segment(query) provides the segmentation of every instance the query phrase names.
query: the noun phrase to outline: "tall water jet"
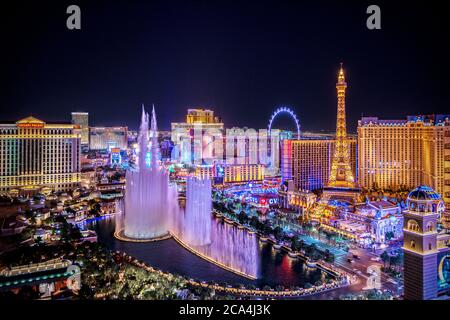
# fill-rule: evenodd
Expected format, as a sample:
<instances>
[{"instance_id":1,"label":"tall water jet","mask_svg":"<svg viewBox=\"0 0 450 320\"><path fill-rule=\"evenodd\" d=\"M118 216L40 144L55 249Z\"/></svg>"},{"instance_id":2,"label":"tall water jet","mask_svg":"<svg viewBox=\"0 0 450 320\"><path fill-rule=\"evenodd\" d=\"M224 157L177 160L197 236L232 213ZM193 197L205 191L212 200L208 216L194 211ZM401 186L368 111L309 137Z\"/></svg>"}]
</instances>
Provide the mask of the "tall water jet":
<instances>
[{"instance_id":1,"label":"tall water jet","mask_svg":"<svg viewBox=\"0 0 450 320\"><path fill-rule=\"evenodd\" d=\"M124 203L123 199L120 199L116 198L115 203L115 234L119 234L119 232L123 231L124 227Z\"/></svg>"},{"instance_id":2,"label":"tall water jet","mask_svg":"<svg viewBox=\"0 0 450 320\"><path fill-rule=\"evenodd\" d=\"M156 116L154 106L152 111L151 126L150 130L151 134L151 142L149 138L149 117L143 106L138 141L139 146L137 167L126 172L126 186L124 203L123 224L123 229L116 232L116 236L125 240L129 239L142 240L149 240L164 237L169 234L169 217L173 216L172 211L177 207L172 203L177 201L176 192L169 184L169 177L165 170L158 165L158 148ZM147 162L148 147L150 141L150 162L148 166Z\"/></svg>"},{"instance_id":3,"label":"tall water jet","mask_svg":"<svg viewBox=\"0 0 450 320\"><path fill-rule=\"evenodd\" d=\"M257 278L259 275L259 259L257 236L235 226L224 223L213 217L212 213L211 180L200 180L192 177L188 177L186 187L186 205L185 212L180 212L176 217L174 227L172 231L178 241L188 249L207 260L235 273L251 278Z\"/></svg>"},{"instance_id":4,"label":"tall water jet","mask_svg":"<svg viewBox=\"0 0 450 320\"><path fill-rule=\"evenodd\" d=\"M196 246L201 246L211 244L211 227L212 223L211 218L212 206L211 191L212 193L211 180L208 179L202 180L192 177L188 177L186 184L186 208L183 226L183 238L189 245Z\"/></svg>"},{"instance_id":5,"label":"tall water jet","mask_svg":"<svg viewBox=\"0 0 450 320\"><path fill-rule=\"evenodd\" d=\"M214 218L212 214L212 199L211 194L212 188L210 180L201 180L191 177L187 179L186 198L186 207L184 212L178 209L178 194L176 185L170 186L168 173L158 165L158 149L156 115L153 107L150 127L150 138L149 134L149 117L143 107L138 142L139 147L137 167L127 171L125 196L123 202L117 204L116 228L115 235L119 240L143 242L164 239L173 234L178 242L191 251L205 259L235 273L251 278L258 278L259 259L256 236L234 226L222 222ZM150 143L150 154L148 147Z\"/></svg>"},{"instance_id":6,"label":"tall water jet","mask_svg":"<svg viewBox=\"0 0 450 320\"><path fill-rule=\"evenodd\" d=\"M234 225L218 221L216 218L212 226L212 242L210 246L206 247L203 253L212 259L252 277L257 278L259 277L259 269L260 261L258 247L258 240L255 234L251 234L247 231L239 228Z\"/></svg>"}]
</instances>

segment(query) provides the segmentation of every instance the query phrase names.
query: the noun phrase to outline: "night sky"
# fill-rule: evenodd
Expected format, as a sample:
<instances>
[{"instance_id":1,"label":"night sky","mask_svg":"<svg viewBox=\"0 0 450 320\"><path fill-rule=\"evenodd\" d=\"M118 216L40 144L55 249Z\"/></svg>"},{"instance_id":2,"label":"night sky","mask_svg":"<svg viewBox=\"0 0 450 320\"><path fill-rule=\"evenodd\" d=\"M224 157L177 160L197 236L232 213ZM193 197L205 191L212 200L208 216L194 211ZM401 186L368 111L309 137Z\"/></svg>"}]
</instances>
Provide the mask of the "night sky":
<instances>
[{"instance_id":1,"label":"night sky","mask_svg":"<svg viewBox=\"0 0 450 320\"><path fill-rule=\"evenodd\" d=\"M408 1L250 1L192 1L98 1L59 1L54 3L47 1L17 1L7 6L2 3L1 18L0 120L17 120L31 114L44 120L70 120L70 111L89 111L91 125L127 125L133 129L137 128L141 105L155 103L160 129L170 129L170 122L183 121L188 107L204 106L212 108L223 119L226 127L242 126L264 129L275 106L290 105L299 117L303 131L335 131L336 99L335 85L340 61L344 63L348 83L347 98L348 130L354 132L361 114L386 118L404 118L407 114L450 113L449 79L450 75L450 1L430 1L419 3ZM71 31L66 28L66 7L74 3L81 7L81 31ZM382 30L366 29L366 7L374 3L381 7ZM286 117L275 124L287 129L294 128Z\"/></svg>"}]
</instances>

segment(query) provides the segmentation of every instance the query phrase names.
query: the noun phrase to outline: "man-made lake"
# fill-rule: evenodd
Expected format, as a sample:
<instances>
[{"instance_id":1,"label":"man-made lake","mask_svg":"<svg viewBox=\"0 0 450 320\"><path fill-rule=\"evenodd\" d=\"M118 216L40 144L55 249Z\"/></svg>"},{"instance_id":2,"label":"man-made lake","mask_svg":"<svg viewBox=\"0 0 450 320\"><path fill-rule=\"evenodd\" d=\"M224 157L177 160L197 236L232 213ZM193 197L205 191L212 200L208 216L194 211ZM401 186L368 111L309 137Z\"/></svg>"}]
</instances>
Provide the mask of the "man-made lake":
<instances>
[{"instance_id":1,"label":"man-made lake","mask_svg":"<svg viewBox=\"0 0 450 320\"><path fill-rule=\"evenodd\" d=\"M219 283L236 284L252 284L261 288L265 285L275 286L282 285L286 287L295 286L303 287L307 283L313 284L319 280L325 280L329 275L318 269L314 270L308 269L302 260L289 257L286 253L274 249L270 243L259 243L259 269L260 277L256 280L251 280L232 273L204 260L180 246L175 240L171 239L161 241L144 243L130 242L124 242L116 239L113 235L115 224L114 216L94 220L82 226L96 230L98 237L98 242L104 244L110 249L125 252L149 264L154 267L168 272L206 281L215 281Z\"/></svg>"}]
</instances>

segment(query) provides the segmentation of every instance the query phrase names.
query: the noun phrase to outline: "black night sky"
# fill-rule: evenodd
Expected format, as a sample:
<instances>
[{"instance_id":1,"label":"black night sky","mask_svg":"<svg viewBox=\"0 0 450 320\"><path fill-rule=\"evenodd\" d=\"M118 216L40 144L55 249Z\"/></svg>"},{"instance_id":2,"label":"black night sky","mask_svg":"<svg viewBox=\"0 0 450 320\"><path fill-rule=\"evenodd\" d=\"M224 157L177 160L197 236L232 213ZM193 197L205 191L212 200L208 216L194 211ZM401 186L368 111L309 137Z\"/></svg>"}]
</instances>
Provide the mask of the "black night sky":
<instances>
[{"instance_id":1,"label":"black night sky","mask_svg":"<svg viewBox=\"0 0 450 320\"><path fill-rule=\"evenodd\" d=\"M404 118L407 114L450 113L449 79L450 75L450 1L430 1L418 3L411 1L261 1L172 0L154 1L85 1L73 0L68 1L17 1L7 6L2 3L1 31L0 120L17 120L31 114L44 120L70 120L70 111L89 111L91 125L127 125L133 129L137 128L141 105L155 103L160 129L170 129L170 122L183 121L187 107L203 106L212 108L223 119L226 127L239 126L264 128L275 106L290 105L300 118L303 131L334 131L336 108L335 84L340 61L344 63L348 84L347 104L348 130L354 132L361 114L390 118ZM81 7L81 31L71 31L66 28L66 7L74 3ZM382 30L366 29L366 7L374 3L381 7Z\"/></svg>"}]
</instances>

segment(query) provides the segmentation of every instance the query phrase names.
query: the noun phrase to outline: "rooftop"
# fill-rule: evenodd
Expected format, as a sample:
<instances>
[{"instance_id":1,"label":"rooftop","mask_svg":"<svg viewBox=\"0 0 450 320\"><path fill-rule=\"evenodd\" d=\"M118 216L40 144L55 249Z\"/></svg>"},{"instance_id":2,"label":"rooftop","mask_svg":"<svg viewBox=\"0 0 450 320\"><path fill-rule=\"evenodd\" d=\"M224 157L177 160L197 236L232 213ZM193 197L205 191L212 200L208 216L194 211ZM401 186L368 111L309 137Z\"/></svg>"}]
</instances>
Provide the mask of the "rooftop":
<instances>
[{"instance_id":1,"label":"rooftop","mask_svg":"<svg viewBox=\"0 0 450 320\"><path fill-rule=\"evenodd\" d=\"M410 123L416 123L420 122L429 125L434 125L439 126L446 125L450 125L450 115L440 114L432 115L417 115L409 116L405 119L385 120L380 119L377 117L362 117L358 122L359 126L377 125L386 126L403 126Z\"/></svg>"},{"instance_id":2,"label":"rooftop","mask_svg":"<svg viewBox=\"0 0 450 320\"><path fill-rule=\"evenodd\" d=\"M440 200L442 199L440 195L431 188L427 186L419 186L410 192L408 196L408 200Z\"/></svg>"}]
</instances>

